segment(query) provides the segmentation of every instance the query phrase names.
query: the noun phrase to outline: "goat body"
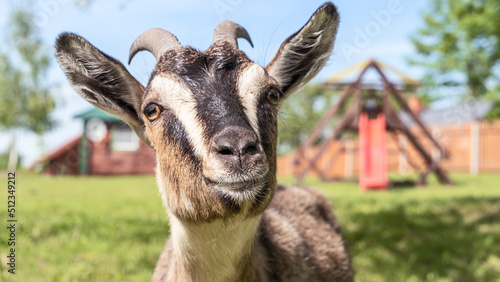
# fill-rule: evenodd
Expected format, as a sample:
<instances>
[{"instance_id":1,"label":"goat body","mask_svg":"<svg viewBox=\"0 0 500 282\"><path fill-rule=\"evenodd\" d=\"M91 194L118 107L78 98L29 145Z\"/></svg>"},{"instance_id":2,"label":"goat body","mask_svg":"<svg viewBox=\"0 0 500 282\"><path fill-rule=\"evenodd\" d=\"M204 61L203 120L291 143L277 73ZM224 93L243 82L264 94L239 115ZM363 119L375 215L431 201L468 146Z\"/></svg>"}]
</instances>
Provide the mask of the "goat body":
<instances>
[{"instance_id":1,"label":"goat body","mask_svg":"<svg viewBox=\"0 0 500 282\"><path fill-rule=\"evenodd\" d=\"M230 224L220 222L206 226L196 225L190 234L196 234L205 248L196 254L205 253L210 258L202 261L206 268L188 269L183 268L183 259L187 259L185 253L177 253L174 249L174 238L169 239L154 272L153 281L353 281L353 274L349 254L330 206L325 197L313 189L303 187L279 185L270 206L263 212L258 226L249 227L257 232L248 232L243 234L252 234L252 237L244 237L241 229L235 229L235 226L249 226L248 222L238 222L241 224ZM174 228L185 229L174 223L171 228L174 237ZM242 236L247 244L240 244ZM198 265L196 261L184 265Z\"/></svg>"}]
</instances>

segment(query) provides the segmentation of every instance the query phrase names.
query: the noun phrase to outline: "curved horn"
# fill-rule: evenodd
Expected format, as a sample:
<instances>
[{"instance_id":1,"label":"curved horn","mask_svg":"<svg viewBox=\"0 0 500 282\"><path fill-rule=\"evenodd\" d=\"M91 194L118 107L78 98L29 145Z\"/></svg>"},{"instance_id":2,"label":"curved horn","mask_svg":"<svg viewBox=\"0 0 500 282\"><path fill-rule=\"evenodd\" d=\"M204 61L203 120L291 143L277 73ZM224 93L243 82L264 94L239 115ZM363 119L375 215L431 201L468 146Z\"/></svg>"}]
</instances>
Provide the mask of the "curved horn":
<instances>
[{"instance_id":1,"label":"curved horn","mask_svg":"<svg viewBox=\"0 0 500 282\"><path fill-rule=\"evenodd\" d=\"M223 21L216 26L214 33L214 43L220 41L226 41L233 45L236 48L238 48L237 38L243 38L247 40L253 48L253 44L247 31L240 25L236 23L229 21Z\"/></svg>"},{"instance_id":2,"label":"curved horn","mask_svg":"<svg viewBox=\"0 0 500 282\"><path fill-rule=\"evenodd\" d=\"M129 52L129 64L136 53L141 51L146 50L152 53L158 61L165 52L178 49L182 47L175 36L169 32L162 29L157 28L153 28L142 33L133 43Z\"/></svg>"}]
</instances>

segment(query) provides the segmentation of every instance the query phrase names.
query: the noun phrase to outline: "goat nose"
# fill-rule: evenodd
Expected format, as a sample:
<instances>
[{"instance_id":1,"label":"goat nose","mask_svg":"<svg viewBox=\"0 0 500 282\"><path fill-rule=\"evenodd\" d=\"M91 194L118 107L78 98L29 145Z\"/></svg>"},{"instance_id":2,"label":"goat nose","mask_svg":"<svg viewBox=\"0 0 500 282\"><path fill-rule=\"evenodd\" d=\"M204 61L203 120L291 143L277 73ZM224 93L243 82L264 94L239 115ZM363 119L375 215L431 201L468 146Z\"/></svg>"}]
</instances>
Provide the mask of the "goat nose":
<instances>
[{"instance_id":1,"label":"goat nose","mask_svg":"<svg viewBox=\"0 0 500 282\"><path fill-rule=\"evenodd\" d=\"M231 162L229 163L237 164L241 167L250 159L254 156L261 154L261 150L256 136L254 132L248 129L239 127L228 127L217 134L213 139L211 151L219 158Z\"/></svg>"}]
</instances>

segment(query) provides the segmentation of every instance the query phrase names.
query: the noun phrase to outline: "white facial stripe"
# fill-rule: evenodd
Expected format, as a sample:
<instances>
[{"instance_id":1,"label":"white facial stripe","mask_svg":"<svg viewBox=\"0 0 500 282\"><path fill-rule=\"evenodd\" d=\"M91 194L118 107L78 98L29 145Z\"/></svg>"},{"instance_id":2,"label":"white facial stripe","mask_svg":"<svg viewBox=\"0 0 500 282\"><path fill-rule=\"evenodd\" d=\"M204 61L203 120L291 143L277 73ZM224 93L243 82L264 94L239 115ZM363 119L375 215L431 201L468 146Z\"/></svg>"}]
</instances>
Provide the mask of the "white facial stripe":
<instances>
[{"instance_id":1,"label":"white facial stripe","mask_svg":"<svg viewBox=\"0 0 500 282\"><path fill-rule=\"evenodd\" d=\"M184 127L189 138L191 145L193 146L195 155L199 157L205 156L207 155L207 151L203 145L203 128L196 115L196 102L191 91L184 85L181 82L177 81L173 78L162 76L156 76L151 83L151 85L154 95L159 95L161 103L171 109Z\"/></svg>"},{"instance_id":2,"label":"white facial stripe","mask_svg":"<svg viewBox=\"0 0 500 282\"><path fill-rule=\"evenodd\" d=\"M258 98L266 83L265 71L262 67L256 64L252 64L252 65L244 70L238 79L238 93L240 97L247 117L253 129L257 135L260 140L260 134L258 126L257 110Z\"/></svg>"},{"instance_id":3,"label":"white facial stripe","mask_svg":"<svg viewBox=\"0 0 500 282\"><path fill-rule=\"evenodd\" d=\"M159 189L160 194L164 204L166 208L170 207L170 205L168 199L167 190L169 185L170 186L171 185L167 178L162 175L164 175L162 171L161 170L161 166L159 162L159 159L157 158L156 179L157 185Z\"/></svg>"}]
</instances>

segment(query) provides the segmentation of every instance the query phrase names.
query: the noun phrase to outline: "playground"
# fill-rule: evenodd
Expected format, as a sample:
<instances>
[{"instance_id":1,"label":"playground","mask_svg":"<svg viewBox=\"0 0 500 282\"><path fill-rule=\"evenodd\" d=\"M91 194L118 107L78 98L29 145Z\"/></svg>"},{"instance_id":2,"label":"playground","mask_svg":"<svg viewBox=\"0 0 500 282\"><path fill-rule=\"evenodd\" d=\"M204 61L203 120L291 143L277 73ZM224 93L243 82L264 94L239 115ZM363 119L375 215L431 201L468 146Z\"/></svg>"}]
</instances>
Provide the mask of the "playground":
<instances>
[{"instance_id":1,"label":"playground","mask_svg":"<svg viewBox=\"0 0 500 282\"><path fill-rule=\"evenodd\" d=\"M366 60L349 67L333 75L323 83L327 89L339 90L338 100L328 108L296 151L278 158L278 176L293 176L296 182L301 183L306 176L317 176L323 181L357 181L362 190L386 190L392 187L403 186L426 186L429 175L435 175L441 184L451 186L455 183L449 176L449 172L468 172L472 175L482 172L500 172L500 152L497 145L500 140L500 121L486 121L482 119L490 106L486 102L473 101L453 107L436 110L426 108L415 94L422 84L394 68L376 60Z\"/></svg>"}]
</instances>

